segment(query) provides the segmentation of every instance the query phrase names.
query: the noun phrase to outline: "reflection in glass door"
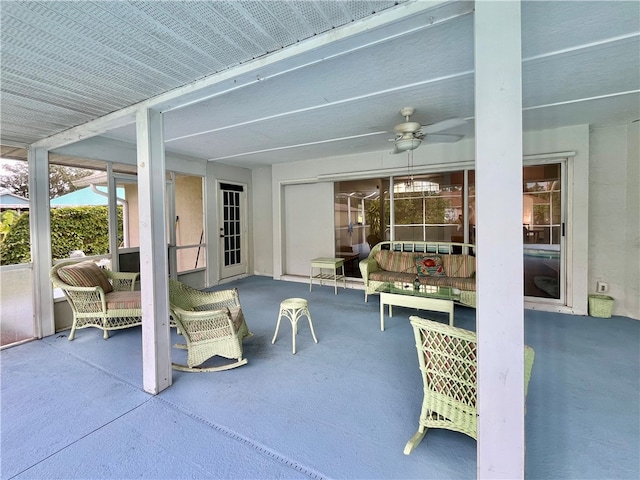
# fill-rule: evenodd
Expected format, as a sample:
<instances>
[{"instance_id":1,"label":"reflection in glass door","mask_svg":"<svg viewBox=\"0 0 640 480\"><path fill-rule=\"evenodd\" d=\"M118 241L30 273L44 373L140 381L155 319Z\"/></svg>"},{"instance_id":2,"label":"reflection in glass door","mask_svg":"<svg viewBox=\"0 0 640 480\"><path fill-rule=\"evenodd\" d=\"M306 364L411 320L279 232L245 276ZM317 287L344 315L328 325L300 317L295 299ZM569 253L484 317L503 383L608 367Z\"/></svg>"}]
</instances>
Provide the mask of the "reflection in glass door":
<instances>
[{"instance_id":1,"label":"reflection in glass door","mask_svg":"<svg viewBox=\"0 0 640 480\"><path fill-rule=\"evenodd\" d=\"M378 179L335 182L334 220L335 230L335 257L343 258L345 262L345 273L347 277L360 278L359 261L368 255L371 247L382 240L382 218L380 208L380 194L382 181Z\"/></svg>"},{"instance_id":2,"label":"reflection in glass door","mask_svg":"<svg viewBox=\"0 0 640 480\"><path fill-rule=\"evenodd\" d=\"M525 166L523 170L523 215L524 281L525 297L532 297L559 300L564 300L564 277L562 256L564 237L564 217L562 195L562 163L554 163L531 166Z\"/></svg>"}]
</instances>

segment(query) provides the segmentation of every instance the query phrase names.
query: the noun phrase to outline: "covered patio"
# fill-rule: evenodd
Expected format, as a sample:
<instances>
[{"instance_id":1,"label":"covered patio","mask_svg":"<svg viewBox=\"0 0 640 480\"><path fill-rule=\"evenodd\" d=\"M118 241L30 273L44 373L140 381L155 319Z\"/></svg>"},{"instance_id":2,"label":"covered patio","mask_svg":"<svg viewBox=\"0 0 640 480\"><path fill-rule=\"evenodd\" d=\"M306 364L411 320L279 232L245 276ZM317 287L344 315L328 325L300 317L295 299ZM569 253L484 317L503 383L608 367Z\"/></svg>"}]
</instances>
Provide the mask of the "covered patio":
<instances>
[{"instance_id":1,"label":"covered patio","mask_svg":"<svg viewBox=\"0 0 640 480\"><path fill-rule=\"evenodd\" d=\"M411 456L403 455L404 444L416 430L423 389L408 315L416 314L446 322L446 315L396 308L383 333L379 330L377 297L363 304L361 291L347 289L334 296L333 287L314 287L310 294L307 284L252 277L228 285L238 288L247 323L255 335L243 342L248 365L224 372L206 374L174 372L173 386L153 397L139 390L142 374L141 328L115 332L107 342L97 329L80 330L72 343L64 333L2 351L2 479L52 478L356 478L360 479L473 478L476 471L476 442L462 433L432 429ZM638 345L640 341L640 323L629 318L614 317L605 322L595 318L531 311L525 312L525 342L537 352L527 398L526 431L526 477L532 479L565 478L637 478L639 473L640 426ZM291 325L283 324L276 344L271 344L280 300L292 296L308 297L319 344L314 343L307 325L300 323L295 356L291 354ZM475 331L475 311L457 306L455 324ZM174 361L184 353L173 349Z\"/></svg>"},{"instance_id":2,"label":"covered patio","mask_svg":"<svg viewBox=\"0 0 640 480\"><path fill-rule=\"evenodd\" d=\"M3 7L2 145L25 149L29 169L31 262L6 270L29 284L31 342L2 351L2 470L7 477L253 477L462 478L576 477L638 476L638 329L640 286L637 217L640 138L640 16L635 2L502 2L480 1L256 2L7 2ZM478 442L447 432L432 432L411 457L402 456L402 446L416 429L421 390L407 311L379 332L376 302L364 303L358 278L336 296L327 287L310 293L303 283L311 259L335 254L335 187L339 181L376 180L385 185L456 171L462 178L460 202L466 223L458 234L477 247L477 309L455 312L460 326L478 331ZM56 156L102 163L107 176L113 235L118 182L129 181L137 188L143 327L116 334L105 343L96 332L84 331L71 343L56 323L56 305L48 275L51 265L49 165ZM246 342L247 366L219 374L195 375L171 371L175 333L167 328L170 266L166 248L175 246L171 179L180 174L197 177L202 204L200 237L207 265L184 281L203 289L237 284L254 337ZM523 294L523 167L555 167L563 187L555 193L562 205L556 218L543 219L560 253L553 297L528 299ZM320 344L311 344L302 324L295 357L284 332L275 346L270 345L279 300L295 296L309 297ZM613 320L586 318L589 293L603 282L616 301ZM522 352L525 341L537 351L525 420ZM389 239L405 241L390 220ZM118 246L113 241L109 252L118 270ZM421 131L436 125L433 144ZM435 225L433 237L444 240L444 227ZM417 114L401 116L405 106Z\"/></svg>"}]
</instances>

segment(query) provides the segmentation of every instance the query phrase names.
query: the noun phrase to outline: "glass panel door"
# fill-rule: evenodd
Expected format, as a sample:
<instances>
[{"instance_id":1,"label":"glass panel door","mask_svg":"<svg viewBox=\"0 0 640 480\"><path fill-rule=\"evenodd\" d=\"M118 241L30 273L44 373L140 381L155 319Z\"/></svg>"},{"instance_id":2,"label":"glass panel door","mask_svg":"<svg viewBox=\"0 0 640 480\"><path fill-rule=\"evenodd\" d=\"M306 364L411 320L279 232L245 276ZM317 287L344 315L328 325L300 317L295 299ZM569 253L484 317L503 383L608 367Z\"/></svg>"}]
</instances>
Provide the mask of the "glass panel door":
<instances>
[{"instance_id":1,"label":"glass panel door","mask_svg":"<svg viewBox=\"0 0 640 480\"><path fill-rule=\"evenodd\" d=\"M246 212L244 186L224 183L220 183L220 206L221 210L219 222L220 252L221 258L220 263L221 267L220 278L223 279L248 273L248 265L245 254L246 250L244 237Z\"/></svg>"},{"instance_id":2,"label":"glass panel door","mask_svg":"<svg viewBox=\"0 0 640 480\"><path fill-rule=\"evenodd\" d=\"M564 300L564 277L562 257L562 248L564 237L564 207L562 199L562 163L526 166L523 170L523 235L524 257L524 281L525 297L531 297L558 300Z\"/></svg>"},{"instance_id":3,"label":"glass panel door","mask_svg":"<svg viewBox=\"0 0 640 480\"><path fill-rule=\"evenodd\" d=\"M345 260L345 274L349 277L360 278L361 274L359 268L359 261L368 255L371 247L382 240L382 221L380 209L380 194L382 181L378 179L335 182L334 220L335 230L335 256Z\"/></svg>"}]
</instances>

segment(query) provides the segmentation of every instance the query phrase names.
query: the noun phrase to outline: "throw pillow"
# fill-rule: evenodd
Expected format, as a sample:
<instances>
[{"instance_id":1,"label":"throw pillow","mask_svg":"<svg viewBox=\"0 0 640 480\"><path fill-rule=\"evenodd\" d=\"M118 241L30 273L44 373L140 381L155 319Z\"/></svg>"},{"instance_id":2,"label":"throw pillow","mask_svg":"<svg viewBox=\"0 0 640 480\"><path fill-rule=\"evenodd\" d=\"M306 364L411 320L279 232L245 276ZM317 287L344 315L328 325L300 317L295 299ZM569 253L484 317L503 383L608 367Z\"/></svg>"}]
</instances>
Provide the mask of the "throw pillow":
<instances>
[{"instance_id":1,"label":"throw pillow","mask_svg":"<svg viewBox=\"0 0 640 480\"><path fill-rule=\"evenodd\" d=\"M84 261L72 265L68 265L60 268L57 272L60 279L69 285L79 287L93 287L98 286L102 288L105 293L113 292L113 288L106 275L101 268L91 261Z\"/></svg>"},{"instance_id":2,"label":"throw pillow","mask_svg":"<svg viewBox=\"0 0 640 480\"><path fill-rule=\"evenodd\" d=\"M424 276L445 276L445 272L441 256L439 255L434 255L424 256L415 256L415 262L417 270L419 275Z\"/></svg>"}]
</instances>

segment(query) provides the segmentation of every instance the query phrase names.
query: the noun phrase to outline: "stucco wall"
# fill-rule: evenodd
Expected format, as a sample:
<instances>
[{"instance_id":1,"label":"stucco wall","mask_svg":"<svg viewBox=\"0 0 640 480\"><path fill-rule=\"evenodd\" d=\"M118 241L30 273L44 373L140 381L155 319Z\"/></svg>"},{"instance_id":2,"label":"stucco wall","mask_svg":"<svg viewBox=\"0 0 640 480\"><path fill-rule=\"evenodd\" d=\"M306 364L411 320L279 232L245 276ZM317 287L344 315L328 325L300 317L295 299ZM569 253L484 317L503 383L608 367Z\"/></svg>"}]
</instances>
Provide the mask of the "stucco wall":
<instances>
[{"instance_id":1,"label":"stucco wall","mask_svg":"<svg viewBox=\"0 0 640 480\"><path fill-rule=\"evenodd\" d=\"M625 249L627 253L627 264L624 300L629 316L640 320L640 122L636 122L628 126L627 146L627 165L626 178L627 206L626 210L627 232L627 241Z\"/></svg>"},{"instance_id":2,"label":"stucco wall","mask_svg":"<svg viewBox=\"0 0 640 480\"><path fill-rule=\"evenodd\" d=\"M253 252L253 271L255 275L273 276L273 213L271 200L272 196L272 168L269 166L263 168L252 170L252 180L253 200L251 209L253 213L254 222L253 229L253 243L254 247Z\"/></svg>"},{"instance_id":3,"label":"stucco wall","mask_svg":"<svg viewBox=\"0 0 640 480\"><path fill-rule=\"evenodd\" d=\"M589 291L595 292L597 281L608 282L609 290L607 294L614 298L614 314L640 319L639 299L640 295L640 239L639 220L640 203L638 191L640 190L638 124L604 127L592 129L590 146L589 219Z\"/></svg>"}]
</instances>

